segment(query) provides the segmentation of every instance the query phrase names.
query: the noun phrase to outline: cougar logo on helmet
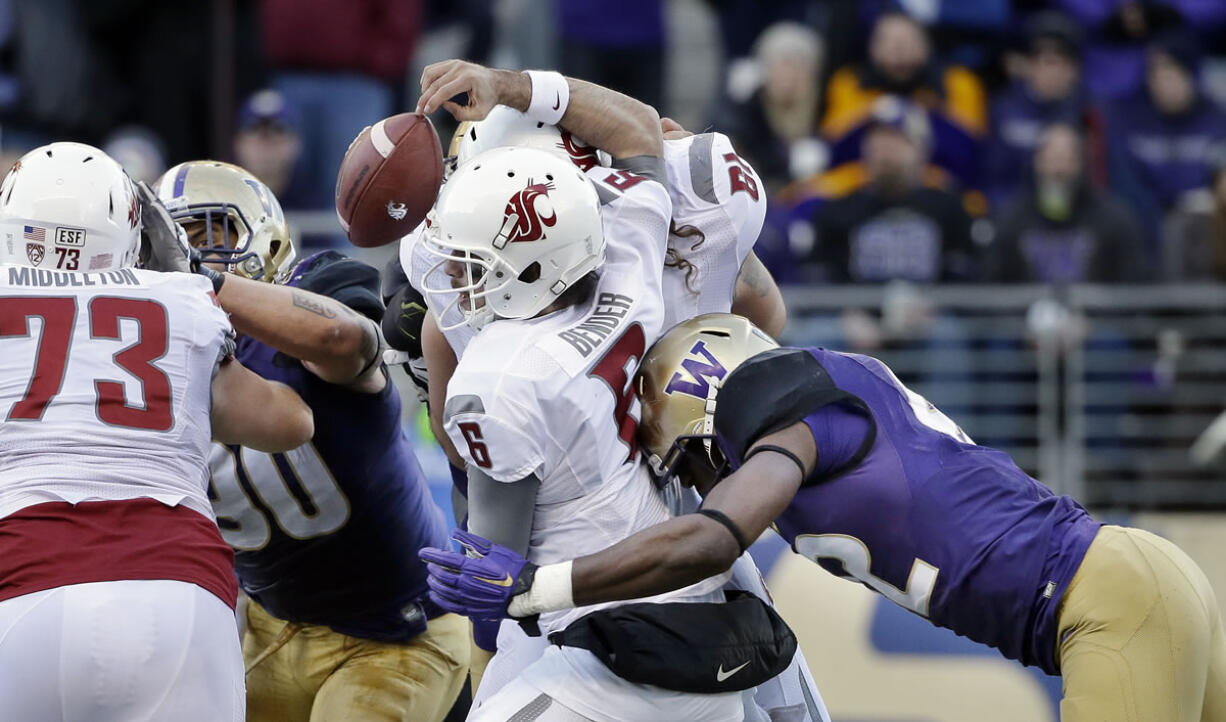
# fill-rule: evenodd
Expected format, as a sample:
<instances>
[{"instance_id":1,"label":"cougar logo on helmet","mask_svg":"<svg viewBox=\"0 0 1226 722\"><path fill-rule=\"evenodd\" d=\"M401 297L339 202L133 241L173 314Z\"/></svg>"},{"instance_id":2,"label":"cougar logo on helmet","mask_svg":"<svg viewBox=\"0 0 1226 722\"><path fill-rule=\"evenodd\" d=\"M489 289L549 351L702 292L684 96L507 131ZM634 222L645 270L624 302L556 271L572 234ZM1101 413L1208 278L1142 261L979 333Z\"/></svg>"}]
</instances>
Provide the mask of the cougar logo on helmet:
<instances>
[{"instance_id":1,"label":"cougar logo on helmet","mask_svg":"<svg viewBox=\"0 0 1226 722\"><path fill-rule=\"evenodd\" d=\"M127 215L130 228L136 228L141 218L140 210L135 193L131 194L130 201Z\"/></svg>"},{"instance_id":2,"label":"cougar logo on helmet","mask_svg":"<svg viewBox=\"0 0 1226 722\"><path fill-rule=\"evenodd\" d=\"M505 235L507 242L527 242L539 240L545 237L544 228L556 225L557 217L547 200L548 192L554 189L554 183L534 183L530 177L527 188L514 194L508 202L504 212L503 224L499 235ZM547 217L536 205L544 199L550 213Z\"/></svg>"},{"instance_id":3,"label":"cougar logo on helmet","mask_svg":"<svg viewBox=\"0 0 1226 722\"><path fill-rule=\"evenodd\" d=\"M586 171L599 165L599 157L596 148L584 144L576 139L569 131L561 130L561 144L574 164L581 170Z\"/></svg>"}]
</instances>

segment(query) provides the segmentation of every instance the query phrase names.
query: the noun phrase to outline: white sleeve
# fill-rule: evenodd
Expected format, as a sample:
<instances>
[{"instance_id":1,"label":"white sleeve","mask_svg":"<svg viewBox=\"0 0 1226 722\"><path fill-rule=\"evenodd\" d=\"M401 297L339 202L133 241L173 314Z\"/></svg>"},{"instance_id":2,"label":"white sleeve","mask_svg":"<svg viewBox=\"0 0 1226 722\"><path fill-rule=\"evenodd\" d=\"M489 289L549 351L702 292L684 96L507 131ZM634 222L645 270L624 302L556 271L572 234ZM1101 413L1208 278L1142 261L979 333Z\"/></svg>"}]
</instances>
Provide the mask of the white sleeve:
<instances>
[{"instance_id":1,"label":"white sleeve","mask_svg":"<svg viewBox=\"0 0 1226 722\"><path fill-rule=\"evenodd\" d=\"M736 236L737 268L741 266L752 251L763 226L767 205L765 190L760 178L750 164L736 153L728 137L720 133L711 133L710 162L711 177L707 179L699 178L692 179L696 190L709 187L716 204L723 210Z\"/></svg>"},{"instance_id":2,"label":"white sleeve","mask_svg":"<svg viewBox=\"0 0 1226 722\"><path fill-rule=\"evenodd\" d=\"M546 424L527 409L503 400L491 402L488 407L484 400L475 395L459 395L449 397L444 411L446 432L466 462L496 481L507 483L516 482L530 475L544 476L545 454L538 439L522 430L545 429Z\"/></svg>"},{"instance_id":3,"label":"white sleeve","mask_svg":"<svg viewBox=\"0 0 1226 722\"><path fill-rule=\"evenodd\" d=\"M641 264L646 269L662 269L668 242L668 232L672 214L672 200L665 186L657 180L622 169L598 167L587 171L587 175L594 183L601 201L602 224L606 242L606 267L622 267L628 264Z\"/></svg>"}]
</instances>

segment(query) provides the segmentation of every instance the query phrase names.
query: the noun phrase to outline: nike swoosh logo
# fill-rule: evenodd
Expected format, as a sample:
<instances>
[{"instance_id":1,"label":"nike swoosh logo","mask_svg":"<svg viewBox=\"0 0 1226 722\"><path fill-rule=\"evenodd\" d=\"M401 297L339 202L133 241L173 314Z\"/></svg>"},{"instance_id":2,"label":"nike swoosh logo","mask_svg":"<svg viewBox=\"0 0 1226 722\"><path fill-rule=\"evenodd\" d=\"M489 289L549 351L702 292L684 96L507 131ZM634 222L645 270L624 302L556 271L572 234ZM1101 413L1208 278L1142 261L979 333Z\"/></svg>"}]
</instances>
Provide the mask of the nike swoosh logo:
<instances>
[{"instance_id":1,"label":"nike swoosh logo","mask_svg":"<svg viewBox=\"0 0 1226 722\"><path fill-rule=\"evenodd\" d=\"M726 672L724 670L721 663L718 669L716 677L717 682L723 682L738 672L749 664L751 662L747 661L746 662Z\"/></svg>"},{"instance_id":2,"label":"nike swoosh logo","mask_svg":"<svg viewBox=\"0 0 1226 722\"><path fill-rule=\"evenodd\" d=\"M505 587L509 587L513 585L514 581L510 574L508 572L504 580L497 580L479 577L473 577L477 580L496 586Z\"/></svg>"},{"instance_id":3,"label":"nike swoosh logo","mask_svg":"<svg viewBox=\"0 0 1226 722\"><path fill-rule=\"evenodd\" d=\"M555 91L555 104L552 108L552 110L558 110L560 107L560 92Z\"/></svg>"}]
</instances>

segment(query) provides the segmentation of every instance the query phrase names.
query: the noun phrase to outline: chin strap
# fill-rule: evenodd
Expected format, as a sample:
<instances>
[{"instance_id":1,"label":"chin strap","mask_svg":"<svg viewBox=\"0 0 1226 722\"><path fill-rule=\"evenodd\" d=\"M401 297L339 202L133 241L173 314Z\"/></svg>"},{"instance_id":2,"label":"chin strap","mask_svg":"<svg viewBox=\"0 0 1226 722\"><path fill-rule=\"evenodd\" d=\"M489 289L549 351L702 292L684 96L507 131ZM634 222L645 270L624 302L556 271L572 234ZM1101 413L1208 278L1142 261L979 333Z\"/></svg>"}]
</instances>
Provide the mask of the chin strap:
<instances>
[{"instance_id":1,"label":"chin strap","mask_svg":"<svg viewBox=\"0 0 1226 722\"><path fill-rule=\"evenodd\" d=\"M716 405L716 397L720 387L719 379L710 376L708 386L707 397L705 401L704 414L702 425L703 443L708 459L713 466L717 466L713 454L712 439L714 435L714 424Z\"/></svg>"}]
</instances>

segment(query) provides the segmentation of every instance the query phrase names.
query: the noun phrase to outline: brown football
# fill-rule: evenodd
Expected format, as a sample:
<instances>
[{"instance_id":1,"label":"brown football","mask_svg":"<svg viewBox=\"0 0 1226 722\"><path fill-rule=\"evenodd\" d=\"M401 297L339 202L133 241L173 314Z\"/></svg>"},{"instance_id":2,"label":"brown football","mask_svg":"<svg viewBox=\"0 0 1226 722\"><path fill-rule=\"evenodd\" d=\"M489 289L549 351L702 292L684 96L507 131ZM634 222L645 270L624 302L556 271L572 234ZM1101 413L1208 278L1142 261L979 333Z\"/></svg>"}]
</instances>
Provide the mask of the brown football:
<instances>
[{"instance_id":1,"label":"brown football","mask_svg":"<svg viewBox=\"0 0 1226 722\"><path fill-rule=\"evenodd\" d=\"M338 173L335 201L337 215L351 242L358 247L377 247L396 241L409 233L423 220L436 199L442 180L442 148L437 134L428 118L412 113L403 113L383 119L361 131L349 147Z\"/></svg>"}]
</instances>

